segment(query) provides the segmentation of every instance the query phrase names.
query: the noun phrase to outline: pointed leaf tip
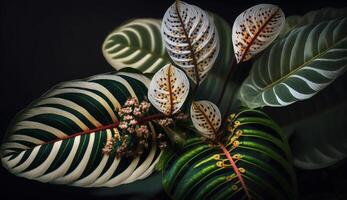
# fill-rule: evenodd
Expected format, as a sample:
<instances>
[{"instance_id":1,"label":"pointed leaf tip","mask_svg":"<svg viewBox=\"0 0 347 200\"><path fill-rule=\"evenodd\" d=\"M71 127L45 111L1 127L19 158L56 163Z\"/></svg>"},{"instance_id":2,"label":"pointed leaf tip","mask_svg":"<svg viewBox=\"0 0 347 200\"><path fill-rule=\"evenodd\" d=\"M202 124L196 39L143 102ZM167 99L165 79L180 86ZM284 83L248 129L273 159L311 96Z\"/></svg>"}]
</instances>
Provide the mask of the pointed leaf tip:
<instances>
[{"instance_id":1,"label":"pointed leaf tip","mask_svg":"<svg viewBox=\"0 0 347 200\"><path fill-rule=\"evenodd\" d=\"M236 19L233 25L232 34L232 38L235 55L236 59L238 63L249 60L255 55L263 50L273 42L276 38L280 32L284 25L285 21L285 16L282 10L278 6L270 4L259 4L248 9L241 13Z\"/></svg>"},{"instance_id":2,"label":"pointed leaf tip","mask_svg":"<svg viewBox=\"0 0 347 200\"><path fill-rule=\"evenodd\" d=\"M214 139L221 125L221 114L217 106L211 102L209 101L196 101L192 103L191 108L191 118L194 126L200 133L203 136L210 139Z\"/></svg>"},{"instance_id":3,"label":"pointed leaf tip","mask_svg":"<svg viewBox=\"0 0 347 200\"><path fill-rule=\"evenodd\" d=\"M169 7L164 16L162 21L161 34L168 53L174 63L183 68L191 79L198 84L202 82L213 65L218 55L220 46L219 42L219 38L213 19L203 10L198 7L181 1L177 1Z\"/></svg>"},{"instance_id":4,"label":"pointed leaf tip","mask_svg":"<svg viewBox=\"0 0 347 200\"><path fill-rule=\"evenodd\" d=\"M189 92L189 81L187 77L183 71L177 68L170 64L167 64L154 75L150 84L148 92L148 98L154 107L166 115L170 115L174 114L181 108L187 97Z\"/></svg>"}]
</instances>

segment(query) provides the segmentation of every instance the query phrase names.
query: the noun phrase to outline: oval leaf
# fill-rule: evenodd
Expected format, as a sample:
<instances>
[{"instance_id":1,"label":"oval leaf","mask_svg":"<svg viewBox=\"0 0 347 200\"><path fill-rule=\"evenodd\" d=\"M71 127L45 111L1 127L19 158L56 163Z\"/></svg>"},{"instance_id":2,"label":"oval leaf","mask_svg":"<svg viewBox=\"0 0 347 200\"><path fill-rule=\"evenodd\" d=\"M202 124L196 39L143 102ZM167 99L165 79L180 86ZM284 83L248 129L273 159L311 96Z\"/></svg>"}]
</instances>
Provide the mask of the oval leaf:
<instances>
[{"instance_id":1,"label":"oval leaf","mask_svg":"<svg viewBox=\"0 0 347 200\"><path fill-rule=\"evenodd\" d=\"M191 108L191 118L194 126L200 133L202 135L207 138L212 139L214 139L221 125L221 114L217 106L211 102L207 101L196 101L192 103Z\"/></svg>"},{"instance_id":2,"label":"oval leaf","mask_svg":"<svg viewBox=\"0 0 347 200\"><path fill-rule=\"evenodd\" d=\"M161 159L163 178L163 187L172 199L187 200L192 200L207 199L211 200L220 199L247 199L247 192L252 199L296 199L297 195L296 176L291 160L291 156L287 141L282 135L278 126L267 116L261 112L252 110L248 110L237 114L229 124L233 128L229 134L226 141L223 145L226 151L222 150L221 145L212 145L205 142L198 137L194 137L188 140L185 146L180 150L165 151ZM231 156L244 182L243 186L237 174L229 161L228 156Z\"/></svg>"},{"instance_id":3,"label":"oval leaf","mask_svg":"<svg viewBox=\"0 0 347 200\"><path fill-rule=\"evenodd\" d=\"M308 25L294 30L285 38L276 42L272 47L262 54L262 55L254 64L250 74L241 87L239 95L242 102L250 108L265 106L285 106L300 100L308 99L324 88L345 71L347 64L347 18L344 19L325 22L315 25Z\"/></svg>"},{"instance_id":4,"label":"oval leaf","mask_svg":"<svg viewBox=\"0 0 347 200\"><path fill-rule=\"evenodd\" d=\"M153 77L149 87L148 94L148 98L152 105L156 108L161 112L169 116L176 113L181 108L187 97L189 92L189 81L187 77L183 71L177 68L172 65L168 64L158 71Z\"/></svg>"},{"instance_id":5,"label":"oval leaf","mask_svg":"<svg viewBox=\"0 0 347 200\"><path fill-rule=\"evenodd\" d=\"M7 135L1 148L1 159L4 167L16 175L37 181L86 187L111 187L144 178L151 174L158 160L160 151L154 140L155 131L154 127L150 125L153 138L149 140L149 148L141 156L131 159L115 157L115 153L103 154L102 150L109 139L118 132L116 127L110 128L118 121L115 109L119 108L131 96L143 100L150 81L143 75L130 73L101 74L82 80L66 82L55 87L30 105L17 116L8 130Z\"/></svg>"},{"instance_id":6,"label":"oval leaf","mask_svg":"<svg viewBox=\"0 0 347 200\"><path fill-rule=\"evenodd\" d=\"M109 63L117 70L128 67L134 68L146 73L153 73L159 70L163 66L171 62L163 44L160 34L160 28L161 20L155 19L145 18L143 19L138 19L132 20L117 28L113 32L108 35L103 44L102 50L104 56Z\"/></svg>"},{"instance_id":7,"label":"oval leaf","mask_svg":"<svg viewBox=\"0 0 347 200\"><path fill-rule=\"evenodd\" d=\"M167 50L169 55L173 61L175 63L186 71L188 75L195 83L200 84L212 67L217 57L219 50L219 40L217 30L211 17L204 11L198 7L177 0L166 12L163 18L161 33Z\"/></svg>"},{"instance_id":8,"label":"oval leaf","mask_svg":"<svg viewBox=\"0 0 347 200\"><path fill-rule=\"evenodd\" d=\"M255 55L263 50L272 43L273 40L277 37L281 30L283 26L285 21L285 17L283 11L277 6L269 4L260 4L250 8L246 10L237 17L233 25L232 36L234 50L236 59L238 63L249 60Z\"/></svg>"}]
</instances>

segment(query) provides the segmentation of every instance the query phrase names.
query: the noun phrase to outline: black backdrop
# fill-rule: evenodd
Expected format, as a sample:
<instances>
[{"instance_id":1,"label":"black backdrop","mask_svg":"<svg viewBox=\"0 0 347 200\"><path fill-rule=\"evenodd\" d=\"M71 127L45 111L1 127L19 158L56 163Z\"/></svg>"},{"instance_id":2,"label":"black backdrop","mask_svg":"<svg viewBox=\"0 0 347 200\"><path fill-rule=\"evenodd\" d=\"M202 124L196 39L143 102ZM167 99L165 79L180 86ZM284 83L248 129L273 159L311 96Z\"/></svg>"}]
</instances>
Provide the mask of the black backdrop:
<instances>
[{"instance_id":1,"label":"black backdrop","mask_svg":"<svg viewBox=\"0 0 347 200\"><path fill-rule=\"evenodd\" d=\"M101 45L107 34L124 21L133 18L147 17L160 18L173 1L155 1L151 0L143 1L128 0L98 1L89 2L85 1L73 1L69 2L55 1L34 1L2 0L0 4L1 36L0 45L1 51L0 86L1 98L0 111L1 115L0 138L2 138L11 119L17 112L54 85L60 82L85 77L114 70L102 57ZM39 199L106 199L130 199L131 195L115 197L108 196L102 197L91 194L92 190L44 184L16 177L0 166L0 199L34 198ZM345 188L347 184L346 162L340 164L331 169L317 170L312 171L298 170L299 187L302 199L347 199ZM303 14L308 11L328 6L339 7L346 6L347 2L343 3L336 1L284 1L280 2L270 1L222 0L208 1L186 0L200 7L217 13L223 17L231 24L238 13L259 2L275 3L283 9L286 15ZM159 192L153 199L167 199L163 192ZM145 199L140 195L131 197L133 199Z\"/></svg>"}]
</instances>

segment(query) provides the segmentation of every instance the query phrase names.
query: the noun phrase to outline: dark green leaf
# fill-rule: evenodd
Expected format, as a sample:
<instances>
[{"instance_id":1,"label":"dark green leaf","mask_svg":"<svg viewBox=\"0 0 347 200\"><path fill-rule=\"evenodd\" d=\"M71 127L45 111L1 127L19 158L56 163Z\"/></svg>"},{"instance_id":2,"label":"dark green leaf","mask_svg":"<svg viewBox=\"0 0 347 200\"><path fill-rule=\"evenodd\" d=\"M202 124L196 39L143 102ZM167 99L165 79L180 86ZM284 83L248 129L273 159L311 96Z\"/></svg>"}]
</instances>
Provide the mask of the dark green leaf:
<instances>
[{"instance_id":1,"label":"dark green leaf","mask_svg":"<svg viewBox=\"0 0 347 200\"><path fill-rule=\"evenodd\" d=\"M345 71L347 64L347 18L335 20L320 23L316 25L309 25L298 28L290 32L287 37L277 41L256 60L249 75L240 88L239 96L243 104L251 108L266 106L286 106L297 101L308 99L323 89L333 81Z\"/></svg>"},{"instance_id":2,"label":"dark green leaf","mask_svg":"<svg viewBox=\"0 0 347 200\"><path fill-rule=\"evenodd\" d=\"M291 161L291 156L287 142L283 137L278 126L262 112L254 110L248 110L238 113L230 123L231 126L240 123L231 133L224 145L234 159L244 181L248 191L253 199L295 199L297 194L296 191L296 180L295 175ZM244 199L246 196L245 191L220 146L208 144L198 137L193 137L188 140L183 149L166 152L162 158L163 186L167 193L174 199L182 200L187 199L191 200L196 199ZM239 136L235 133L241 133Z\"/></svg>"},{"instance_id":3,"label":"dark green leaf","mask_svg":"<svg viewBox=\"0 0 347 200\"><path fill-rule=\"evenodd\" d=\"M17 115L9 129L1 149L1 159L4 167L16 175L37 181L86 187L114 186L135 181L146 177L151 174L158 159L160 152L154 140L155 131L150 124L153 135L153 140L149 139L150 145L147 151L139 157L131 159L117 158L114 153L106 155L101 151L109 138L117 132L117 128L101 128L118 122L116 110L131 96L136 97L141 101L145 98L150 80L143 75L134 73L118 72L93 76L85 79L61 83L38 99Z\"/></svg>"}]
</instances>

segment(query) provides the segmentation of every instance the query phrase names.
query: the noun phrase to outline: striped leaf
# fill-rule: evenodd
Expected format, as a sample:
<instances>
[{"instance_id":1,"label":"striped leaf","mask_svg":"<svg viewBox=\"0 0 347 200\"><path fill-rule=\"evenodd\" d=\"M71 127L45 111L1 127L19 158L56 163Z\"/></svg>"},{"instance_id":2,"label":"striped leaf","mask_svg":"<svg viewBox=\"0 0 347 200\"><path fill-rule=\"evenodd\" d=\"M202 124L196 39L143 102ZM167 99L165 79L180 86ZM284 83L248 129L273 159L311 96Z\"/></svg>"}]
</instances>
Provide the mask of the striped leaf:
<instances>
[{"instance_id":1,"label":"striped leaf","mask_svg":"<svg viewBox=\"0 0 347 200\"><path fill-rule=\"evenodd\" d=\"M347 17L347 8L338 8L326 7L328 8L324 8L317 10L316 10L309 12L302 16L296 15L287 17L285 23L284 27L281 32L279 36L280 37L282 37L295 28L297 28L306 25L313 24L317 24L322 22L325 21L334 20L332 19Z\"/></svg>"},{"instance_id":2,"label":"striped leaf","mask_svg":"<svg viewBox=\"0 0 347 200\"><path fill-rule=\"evenodd\" d=\"M205 79L207 74L212 67L218 55L219 49L219 41L218 34L212 19L205 11L196 6L185 3L181 1L176 1L166 12L163 18L161 33L162 33L163 40L169 55L175 64L184 69L192 80L198 85Z\"/></svg>"},{"instance_id":3,"label":"striped leaf","mask_svg":"<svg viewBox=\"0 0 347 200\"><path fill-rule=\"evenodd\" d=\"M186 99L188 95L189 91L189 81L187 77L183 71L177 68L170 64L168 64L161 69L153 76L148 92L148 98L154 107L161 112L169 116L179 111Z\"/></svg>"},{"instance_id":4,"label":"striped leaf","mask_svg":"<svg viewBox=\"0 0 347 200\"><path fill-rule=\"evenodd\" d=\"M287 142L282 136L278 126L262 112L253 110L247 110L231 116L229 136L223 145L226 152L222 150L221 146L208 144L199 138L195 137L189 139L182 150L177 151L165 152L161 160L163 177L163 186L167 193L174 199L184 200L187 199L191 200L206 199L216 200L235 199L247 199L246 191L252 199L295 199L297 194L296 191L296 179ZM231 165L227 156L231 157L245 185L242 185L236 171Z\"/></svg>"},{"instance_id":5,"label":"striped leaf","mask_svg":"<svg viewBox=\"0 0 347 200\"><path fill-rule=\"evenodd\" d=\"M209 101L196 101L192 103L190 112L191 114L191 119L195 128L199 131L201 135L205 137L210 139L214 139L216 136L221 125L221 114L217 106L216 105Z\"/></svg>"},{"instance_id":6,"label":"striped leaf","mask_svg":"<svg viewBox=\"0 0 347 200\"><path fill-rule=\"evenodd\" d=\"M160 35L160 27L161 21L157 19L138 19L132 20L115 29L113 32L108 35L103 44L102 50L105 58L117 71L123 68L129 67L137 69L145 73L152 73L158 71L163 66L171 62L167 54Z\"/></svg>"},{"instance_id":7,"label":"striped leaf","mask_svg":"<svg viewBox=\"0 0 347 200\"><path fill-rule=\"evenodd\" d=\"M284 14L281 9L277 6L269 4L260 4L250 8L246 10L237 17L233 24L232 37L235 56L238 63L249 60L255 55L263 50L272 43L272 42L278 35L283 27L285 20Z\"/></svg>"},{"instance_id":8,"label":"striped leaf","mask_svg":"<svg viewBox=\"0 0 347 200\"><path fill-rule=\"evenodd\" d=\"M262 55L254 64L250 74L241 87L239 95L242 102L250 108L265 106L285 106L300 100L308 99L324 88L345 71L347 63L347 18L339 20L334 20L327 22L323 22L316 25L309 25L298 28L294 30L285 38L276 42L272 47L262 54Z\"/></svg>"},{"instance_id":9,"label":"striped leaf","mask_svg":"<svg viewBox=\"0 0 347 200\"><path fill-rule=\"evenodd\" d=\"M136 97L140 100L144 99L150 81L145 76L133 73L120 72L113 74L104 74L90 77L86 79L67 82L58 85L38 99L17 115L9 128L1 150L1 159L4 167L16 175L37 181L86 187L99 187L104 186L111 187L144 178L151 174L160 154L154 139L155 133L154 126L150 124L153 140L149 139L149 148L142 156L131 159L124 158L116 158L114 153L108 154L103 154L102 149L111 136L118 133L117 128L112 126L118 121L116 111L129 97Z\"/></svg>"}]
</instances>

